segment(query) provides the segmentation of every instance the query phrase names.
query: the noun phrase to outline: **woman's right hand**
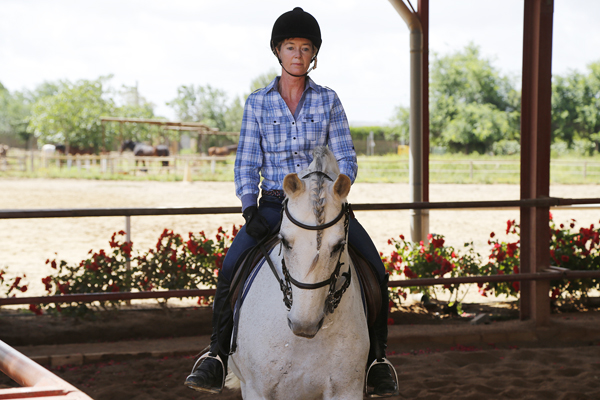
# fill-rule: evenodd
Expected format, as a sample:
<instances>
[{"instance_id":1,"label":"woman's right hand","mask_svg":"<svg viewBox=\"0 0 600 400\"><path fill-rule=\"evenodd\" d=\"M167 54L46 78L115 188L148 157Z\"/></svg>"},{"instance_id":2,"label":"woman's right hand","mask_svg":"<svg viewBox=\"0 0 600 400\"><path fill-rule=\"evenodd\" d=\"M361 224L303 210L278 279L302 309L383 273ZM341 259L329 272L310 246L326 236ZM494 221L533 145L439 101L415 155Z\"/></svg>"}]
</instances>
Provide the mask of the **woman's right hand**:
<instances>
[{"instance_id":1,"label":"woman's right hand","mask_svg":"<svg viewBox=\"0 0 600 400\"><path fill-rule=\"evenodd\" d=\"M246 221L245 229L247 234L259 241L266 237L270 233L270 229L269 225L267 221L259 212L257 206L248 206L243 212L243 216Z\"/></svg>"}]
</instances>

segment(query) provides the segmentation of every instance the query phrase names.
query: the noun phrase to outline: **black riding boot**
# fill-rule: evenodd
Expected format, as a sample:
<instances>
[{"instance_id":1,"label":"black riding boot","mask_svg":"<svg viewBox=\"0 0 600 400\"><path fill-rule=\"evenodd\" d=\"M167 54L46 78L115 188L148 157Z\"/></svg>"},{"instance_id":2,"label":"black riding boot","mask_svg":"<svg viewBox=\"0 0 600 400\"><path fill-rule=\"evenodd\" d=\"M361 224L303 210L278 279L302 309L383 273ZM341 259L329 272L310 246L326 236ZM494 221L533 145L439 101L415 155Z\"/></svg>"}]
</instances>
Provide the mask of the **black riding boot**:
<instances>
[{"instance_id":1,"label":"black riding boot","mask_svg":"<svg viewBox=\"0 0 600 400\"><path fill-rule=\"evenodd\" d=\"M387 397L397 395L399 392L394 367L385 359L387 343L387 337L388 331L387 326L389 303L389 294L387 285L389 277L387 274L384 282L380 284L382 299L382 303L380 312L373 326L369 329L370 345L370 349L368 361L367 388L367 395L370 397Z\"/></svg>"},{"instance_id":2,"label":"black riding boot","mask_svg":"<svg viewBox=\"0 0 600 400\"><path fill-rule=\"evenodd\" d=\"M196 363L192 372L187 378L184 384L193 389L217 394L221 392L224 384L224 379L227 373L227 363L233 324L232 322L233 312L227 299L230 288L229 282L220 277L217 284L213 307L213 316L212 320L213 330L211 337L210 351L204 354Z\"/></svg>"}]
</instances>

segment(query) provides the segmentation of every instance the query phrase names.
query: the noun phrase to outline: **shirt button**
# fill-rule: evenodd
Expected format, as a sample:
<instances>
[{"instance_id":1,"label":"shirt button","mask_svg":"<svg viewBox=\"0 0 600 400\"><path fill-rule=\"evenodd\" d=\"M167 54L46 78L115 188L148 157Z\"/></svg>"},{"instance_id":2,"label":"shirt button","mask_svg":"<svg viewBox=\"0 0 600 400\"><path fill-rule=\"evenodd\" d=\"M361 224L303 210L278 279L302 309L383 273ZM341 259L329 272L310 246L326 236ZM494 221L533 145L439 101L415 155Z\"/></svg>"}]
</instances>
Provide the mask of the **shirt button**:
<instances>
[{"instance_id":1,"label":"shirt button","mask_svg":"<svg viewBox=\"0 0 600 400\"><path fill-rule=\"evenodd\" d=\"M292 125L296 124L294 123L296 122L292 122Z\"/></svg>"},{"instance_id":2,"label":"shirt button","mask_svg":"<svg viewBox=\"0 0 600 400\"><path fill-rule=\"evenodd\" d=\"M296 155L299 153L295 152L293 153Z\"/></svg>"},{"instance_id":3,"label":"shirt button","mask_svg":"<svg viewBox=\"0 0 600 400\"><path fill-rule=\"evenodd\" d=\"M297 167L300 167L299 163L298 165L297 163Z\"/></svg>"},{"instance_id":4,"label":"shirt button","mask_svg":"<svg viewBox=\"0 0 600 400\"><path fill-rule=\"evenodd\" d=\"M293 140L296 140L296 137L293 137Z\"/></svg>"}]
</instances>

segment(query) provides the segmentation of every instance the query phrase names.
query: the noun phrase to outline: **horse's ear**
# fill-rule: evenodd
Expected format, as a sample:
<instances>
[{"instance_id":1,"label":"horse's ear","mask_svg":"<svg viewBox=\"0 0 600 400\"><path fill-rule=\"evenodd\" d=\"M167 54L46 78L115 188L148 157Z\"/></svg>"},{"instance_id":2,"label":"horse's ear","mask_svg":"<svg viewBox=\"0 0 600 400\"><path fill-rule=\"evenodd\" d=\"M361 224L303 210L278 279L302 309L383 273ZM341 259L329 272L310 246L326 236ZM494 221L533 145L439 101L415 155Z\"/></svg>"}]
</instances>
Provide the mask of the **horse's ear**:
<instances>
[{"instance_id":1,"label":"horse's ear","mask_svg":"<svg viewBox=\"0 0 600 400\"><path fill-rule=\"evenodd\" d=\"M285 193L288 198L294 197L303 192L305 188L304 182L300 179L296 173L292 173L285 176L283 183L283 188Z\"/></svg>"},{"instance_id":2,"label":"horse's ear","mask_svg":"<svg viewBox=\"0 0 600 400\"><path fill-rule=\"evenodd\" d=\"M334 184L333 189L335 195L340 199L345 199L350 191L351 185L351 181L349 177L343 174L339 174Z\"/></svg>"}]
</instances>

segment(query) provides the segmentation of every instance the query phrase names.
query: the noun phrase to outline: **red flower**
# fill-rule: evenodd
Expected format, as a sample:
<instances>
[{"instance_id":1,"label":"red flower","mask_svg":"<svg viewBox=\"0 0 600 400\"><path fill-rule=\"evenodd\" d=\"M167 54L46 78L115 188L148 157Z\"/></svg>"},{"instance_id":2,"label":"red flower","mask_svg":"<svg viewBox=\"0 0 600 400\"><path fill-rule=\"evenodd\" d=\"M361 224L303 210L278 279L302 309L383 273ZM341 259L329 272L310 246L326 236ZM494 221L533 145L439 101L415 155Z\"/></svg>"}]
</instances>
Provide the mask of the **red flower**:
<instances>
[{"instance_id":1,"label":"red flower","mask_svg":"<svg viewBox=\"0 0 600 400\"><path fill-rule=\"evenodd\" d=\"M518 281L514 281L512 284L512 285L514 289L514 290L518 292L520 289L520 283Z\"/></svg>"},{"instance_id":2,"label":"red flower","mask_svg":"<svg viewBox=\"0 0 600 400\"><path fill-rule=\"evenodd\" d=\"M121 247L121 249L127 257L130 257L131 255L132 250L133 242L129 241L131 242L125 242Z\"/></svg>"},{"instance_id":3,"label":"red flower","mask_svg":"<svg viewBox=\"0 0 600 400\"><path fill-rule=\"evenodd\" d=\"M513 257L517 249L517 244L516 242L514 243L508 243L507 246L507 253L508 257Z\"/></svg>"},{"instance_id":4,"label":"red flower","mask_svg":"<svg viewBox=\"0 0 600 400\"><path fill-rule=\"evenodd\" d=\"M190 240L186 243L188 248L193 255L196 255L198 252L198 243L192 240Z\"/></svg>"},{"instance_id":5,"label":"red flower","mask_svg":"<svg viewBox=\"0 0 600 400\"><path fill-rule=\"evenodd\" d=\"M442 248L445 242L446 241L442 238L438 238L440 239L434 239L432 240L432 244L434 248Z\"/></svg>"},{"instance_id":6,"label":"red flower","mask_svg":"<svg viewBox=\"0 0 600 400\"><path fill-rule=\"evenodd\" d=\"M50 292L52 287L51 283L52 281L52 280L51 276L46 276L48 277L42 278L42 282L45 286L46 291Z\"/></svg>"},{"instance_id":7,"label":"red flower","mask_svg":"<svg viewBox=\"0 0 600 400\"><path fill-rule=\"evenodd\" d=\"M562 262L566 262L565 263L569 261L569 256L565 255L562 255L561 258Z\"/></svg>"},{"instance_id":8,"label":"red flower","mask_svg":"<svg viewBox=\"0 0 600 400\"><path fill-rule=\"evenodd\" d=\"M30 304L28 309L36 315L42 315L43 313L40 307L34 304Z\"/></svg>"},{"instance_id":9,"label":"red flower","mask_svg":"<svg viewBox=\"0 0 600 400\"><path fill-rule=\"evenodd\" d=\"M490 233L490 238L493 238L495 235L495 233L493 232Z\"/></svg>"},{"instance_id":10,"label":"red flower","mask_svg":"<svg viewBox=\"0 0 600 400\"><path fill-rule=\"evenodd\" d=\"M388 318L387 323L387 325L394 325L395 322L393 318L389 317L391 318Z\"/></svg>"},{"instance_id":11,"label":"red flower","mask_svg":"<svg viewBox=\"0 0 600 400\"><path fill-rule=\"evenodd\" d=\"M406 277L410 279L416 278L419 276L411 270L407 265L404 269L404 273Z\"/></svg>"}]
</instances>

